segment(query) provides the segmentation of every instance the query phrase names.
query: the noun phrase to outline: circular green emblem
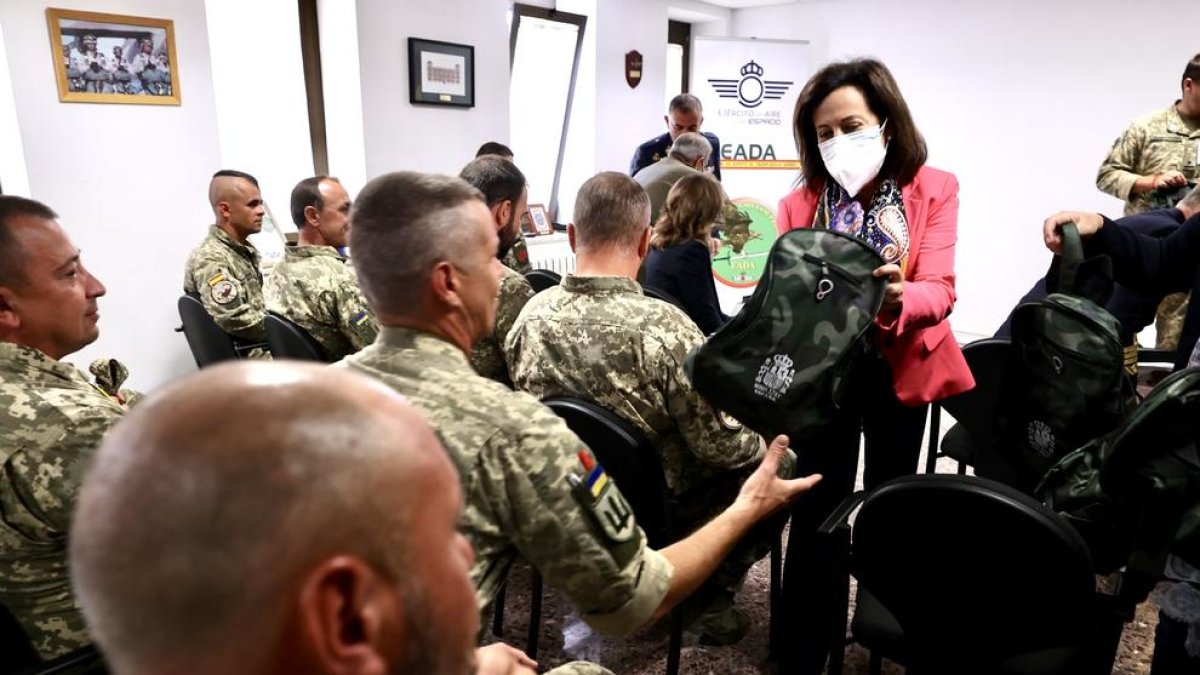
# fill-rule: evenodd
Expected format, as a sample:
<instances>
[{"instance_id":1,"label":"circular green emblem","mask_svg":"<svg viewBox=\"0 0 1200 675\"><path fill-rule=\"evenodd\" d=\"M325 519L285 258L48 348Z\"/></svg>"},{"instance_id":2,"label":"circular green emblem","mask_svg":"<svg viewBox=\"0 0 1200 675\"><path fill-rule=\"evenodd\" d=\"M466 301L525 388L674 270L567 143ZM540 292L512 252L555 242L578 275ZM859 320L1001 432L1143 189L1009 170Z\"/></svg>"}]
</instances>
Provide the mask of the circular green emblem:
<instances>
[{"instance_id":1,"label":"circular green emblem","mask_svg":"<svg viewBox=\"0 0 1200 675\"><path fill-rule=\"evenodd\" d=\"M727 213L722 227L721 246L713 261L713 272L717 280L731 287L743 288L756 286L762 275L771 249L777 236L775 216L770 208L761 202L747 198L737 198L732 203L737 207L735 214Z\"/></svg>"}]
</instances>

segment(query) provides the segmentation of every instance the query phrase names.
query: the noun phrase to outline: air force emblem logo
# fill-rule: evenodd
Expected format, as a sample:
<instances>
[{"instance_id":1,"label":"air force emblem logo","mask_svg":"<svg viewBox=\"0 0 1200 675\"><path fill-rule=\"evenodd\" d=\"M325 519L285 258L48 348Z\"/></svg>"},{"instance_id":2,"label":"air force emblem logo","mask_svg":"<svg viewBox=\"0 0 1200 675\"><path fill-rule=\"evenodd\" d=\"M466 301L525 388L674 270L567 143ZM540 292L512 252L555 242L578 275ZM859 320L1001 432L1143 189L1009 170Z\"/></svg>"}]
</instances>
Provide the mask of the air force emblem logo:
<instances>
[{"instance_id":1,"label":"air force emblem logo","mask_svg":"<svg viewBox=\"0 0 1200 675\"><path fill-rule=\"evenodd\" d=\"M785 81L765 80L761 78L765 71L763 67L751 60L741 68L741 79L708 79L709 83L721 98L736 98L744 108L757 108L764 100L778 100L782 98L793 84L793 81Z\"/></svg>"}]
</instances>

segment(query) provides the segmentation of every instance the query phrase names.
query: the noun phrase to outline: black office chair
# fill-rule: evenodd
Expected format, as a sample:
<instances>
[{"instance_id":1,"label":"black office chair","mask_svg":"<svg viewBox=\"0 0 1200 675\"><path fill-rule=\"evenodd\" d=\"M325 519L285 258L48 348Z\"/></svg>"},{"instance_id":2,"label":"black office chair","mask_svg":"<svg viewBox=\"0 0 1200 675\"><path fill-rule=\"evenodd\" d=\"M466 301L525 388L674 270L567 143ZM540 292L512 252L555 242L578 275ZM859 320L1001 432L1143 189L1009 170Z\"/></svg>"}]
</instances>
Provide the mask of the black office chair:
<instances>
[{"instance_id":1,"label":"black office chair","mask_svg":"<svg viewBox=\"0 0 1200 675\"><path fill-rule=\"evenodd\" d=\"M975 466L978 452L993 440L993 430L1003 374L1010 344L1008 339L989 338L975 341L962 347L962 352L976 383L975 388L932 404L930 408L930 432L925 473L935 473L937 458L944 456L957 460L958 474L964 475L968 465ZM941 412L944 408L958 422L948 430L944 438L939 439Z\"/></svg>"},{"instance_id":2,"label":"black office chair","mask_svg":"<svg viewBox=\"0 0 1200 675\"><path fill-rule=\"evenodd\" d=\"M847 553L837 581L847 591L849 572L858 579L858 600L851 626L854 639L871 651L871 673L880 673L882 657L899 662L913 674L1032 675L1095 673L1109 646L1115 656L1116 644L1101 640L1103 611L1096 593L1092 559L1085 544L1072 527L1036 500L1004 484L971 476L936 474L904 477L884 484L863 498L861 492L844 502L820 528L821 533L840 541ZM844 645L835 645L829 673L841 675ZM837 636L845 635L846 605L833 618ZM847 521L861 499L861 507L852 528Z\"/></svg>"},{"instance_id":3,"label":"black office chair","mask_svg":"<svg viewBox=\"0 0 1200 675\"><path fill-rule=\"evenodd\" d=\"M324 362L331 361L321 344L314 339L310 333L289 319L272 311L268 311L265 322L268 344L274 358Z\"/></svg>"},{"instance_id":4,"label":"black office chair","mask_svg":"<svg viewBox=\"0 0 1200 675\"><path fill-rule=\"evenodd\" d=\"M666 302L675 306L686 313L686 309L678 299L664 291L650 286L642 285L643 293L645 296L657 299Z\"/></svg>"},{"instance_id":5,"label":"black office chair","mask_svg":"<svg viewBox=\"0 0 1200 675\"><path fill-rule=\"evenodd\" d=\"M524 274L536 293L560 284L561 280L561 275L553 271L542 269L534 269Z\"/></svg>"},{"instance_id":6,"label":"black office chair","mask_svg":"<svg viewBox=\"0 0 1200 675\"><path fill-rule=\"evenodd\" d=\"M674 529L672 515L673 509L658 450L640 429L614 413L592 402L572 397L554 396L543 400L591 450L607 473L617 484L646 535L650 547L660 549L672 544L680 535ZM679 672L683 629L682 614L676 610L671 616L666 674L675 675Z\"/></svg>"},{"instance_id":7,"label":"black office chair","mask_svg":"<svg viewBox=\"0 0 1200 675\"><path fill-rule=\"evenodd\" d=\"M187 293L178 299L178 309L182 324L182 329L198 368L202 368L217 362L237 359L238 355L232 337L219 328L205 309L197 295Z\"/></svg>"}]
</instances>

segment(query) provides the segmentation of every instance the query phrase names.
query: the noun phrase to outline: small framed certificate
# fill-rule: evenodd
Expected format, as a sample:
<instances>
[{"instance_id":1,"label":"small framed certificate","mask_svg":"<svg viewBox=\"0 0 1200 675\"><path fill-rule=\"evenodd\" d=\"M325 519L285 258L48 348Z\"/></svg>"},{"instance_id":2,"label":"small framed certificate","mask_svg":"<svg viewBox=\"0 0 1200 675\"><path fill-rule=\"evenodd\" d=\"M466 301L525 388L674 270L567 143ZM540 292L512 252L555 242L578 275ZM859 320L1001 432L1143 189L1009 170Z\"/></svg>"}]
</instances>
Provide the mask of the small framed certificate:
<instances>
[{"instance_id":1,"label":"small framed certificate","mask_svg":"<svg viewBox=\"0 0 1200 675\"><path fill-rule=\"evenodd\" d=\"M553 227L547 215L545 208L543 204L529 204L528 209L529 219L535 232L540 235L548 235L553 233Z\"/></svg>"}]
</instances>

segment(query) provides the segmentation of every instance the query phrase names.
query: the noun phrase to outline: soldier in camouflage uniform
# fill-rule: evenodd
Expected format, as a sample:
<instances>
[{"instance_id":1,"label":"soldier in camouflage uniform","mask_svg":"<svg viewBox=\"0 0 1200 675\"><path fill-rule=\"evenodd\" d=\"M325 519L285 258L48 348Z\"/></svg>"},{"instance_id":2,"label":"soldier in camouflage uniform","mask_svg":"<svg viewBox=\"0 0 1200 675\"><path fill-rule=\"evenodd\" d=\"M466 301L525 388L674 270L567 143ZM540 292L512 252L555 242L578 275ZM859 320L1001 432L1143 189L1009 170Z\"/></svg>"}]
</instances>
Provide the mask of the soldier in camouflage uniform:
<instances>
[{"instance_id":1,"label":"soldier in camouflage uniform","mask_svg":"<svg viewBox=\"0 0 1200 675\"><path fill-rule=\"evenodd\" d=\"M448 675L478 672L533 675L536 664L520 651L502 644L475 649L480 620L468 572L473 556L456 526L462 503L455 469L431 429L402 397L370 380L344 370L293 363L241 363L216 366L175 385L129 415L106 439L81 491L71 541L72 576L88 622L115 673L232 673L363 672L363 663L374 663L379 672Z\"/></svg>"},{"instance_id":2,"label":"soldier in camouflage uniform","mask_svg":"<svg viewBox=\"0 0 1200 675\"><path fill-rule=\"evenodd\" d=\"M106 290L81 264L79 254L58 224L54 212L40 203L18 197L0 196L0 307L17 320L0 320L0 466L0 587L0 604L11 611L42 658L54 658L91 642L71 590L67 565L67 539L76 497L84 472L105 432L125 413L122 405L88 381L78 368L60 360L97 339L97 300Z\"/></svg>"},{"instance_id":3,"label":"soldier in camouflage uniform","mask_svg":"<svg viewBox=\"0 0 1200 675\"><path fill-rule=\"evenodd\" d=\"M1144 212L1153 208L1172 207L1200 177L1200 53L1186 65L1181 84L1183 97L1165 109L1137 118L1118 139L1098 172L1097 187L1102 191L1126 201L1125 216ZM1160 306L1156 321L1156 348L1174 351L1177 347L1187 309L1187 293L1178 293L1165 297Z\"/></svg>"},{"instance_id":4,"label":"soldier in camouflage uniform","mask_svg":"<svg viewBox=\"0 0 1200 675\"><path fill-rule=\"evenodd\" d=\"M510 251L520 235L520 216L526 212L528 194L525 177L511 161L494 155L486 155L477 158L463 168L459 176L484 194L485 201L491 213L499 241L499 256L502 261ZM476 344L470 358L471 364L479 374L511 387L512 383L509 375L503 348L508 333L521 310L534 294L534 290L523 274L506 267L501 280L493 329Z\"/></svg>"},{"instance_id":5,"label":"soldier in camouflage uniform","mask_svg":"<svg viewBox=\"0 0 1200 675\"><path fill-rule=\"evenodd\" d=\"M682 368L687 354L704 343L704 335L684 312L673 305L644 296L634 277L648 247L649 197L636 181L621 173L608 172L588 180L578 193L572 233L577 260L577 271L530 301L513 327L506 349L515 386L538 397L571 396L592 401L635 424L659 448L668 484L678 508L674 517L682 531L690 531L732 502L740 484L762 457L761 438L704 402ZM746 569L769 551L769 541L761 538L723 565L709 588L695 600L711 606L688 608L711 616L694 628L711 643L729 643L740 639L749 623L732 611L733 596Z\"/></svg>"},{"instance_id":6,"label":"soldier in camouflage uniform","mask_svg":"<svg viewBox=\"0 0 1200 675\"><path fill-rule=\"evenodd\" d=\"M466 504L460 526L477 552L471 573L481 608L489 607L518 554L528 559L550 583L565 592L583 619L602 632L624 634L667 612L707 577L739 538L779 506L810 487L817 479L781 481L775 475L787 438L776 439L760 467L740 491L735 504L691 536L661 552L647 548L645 537L616 486L583 443L552 413L527 394L516 392L472 372L466 356L474 342L491 331L501 267L495 256L498 240L493 220L478 191L459 179L402 172L375 178L360 194L352 216L351 241L363 290L382 324L378 341L340 364L373 376L399 391L426 416L459 469ZM405 266L395 264L403 252Z\"/></svg>"},{"instance_id":7,"label":"soldier in camouflage uniform","mask_svg":"<svg viewBox=\"0 0 1200 675\"><path fill-rule=\"evenodd\" d=\"M308 332L322 346L329 360L338 360L365 347L376 338L378 327L357 284L357 280L338 249L347 245L351 200L338 179L327 176L317 176L301 180L291 194L291 215L299 230L298 245L288 244L284 259L273 267L264 287L266 308L287 318Z\"/></svg>"},{"instance_id":8,"label":"soldier in camouflage uniform","mask_svg":"<svg viewBox=\"0 0 1200 675\"><path fill-rule=\"evenodd\" d=\"M247 241L248 236L261 230L264 207L257 181L253 176L238 171L222 170L214 175L209 188L209 197L216 221L201 244L190 254L185 267L184 292L198 296L206 310L220 328L234 337L241 353L246 353L252 358L270 358L265 346L265 307L258 253Z\"/></svg>"}]
</instances>

